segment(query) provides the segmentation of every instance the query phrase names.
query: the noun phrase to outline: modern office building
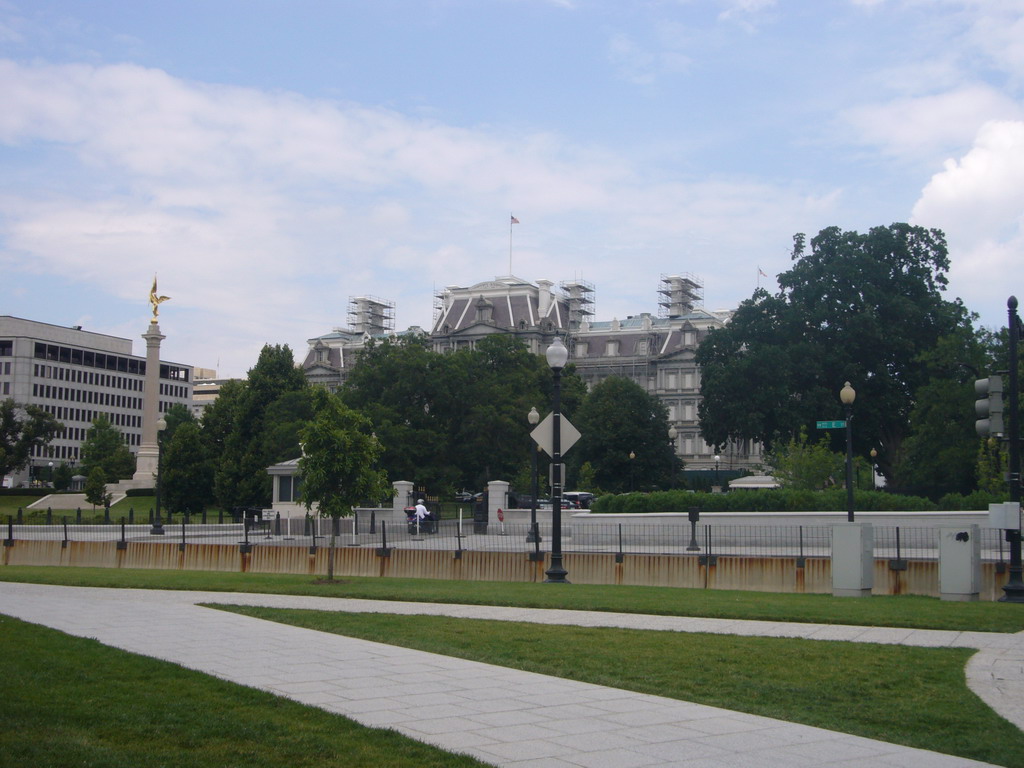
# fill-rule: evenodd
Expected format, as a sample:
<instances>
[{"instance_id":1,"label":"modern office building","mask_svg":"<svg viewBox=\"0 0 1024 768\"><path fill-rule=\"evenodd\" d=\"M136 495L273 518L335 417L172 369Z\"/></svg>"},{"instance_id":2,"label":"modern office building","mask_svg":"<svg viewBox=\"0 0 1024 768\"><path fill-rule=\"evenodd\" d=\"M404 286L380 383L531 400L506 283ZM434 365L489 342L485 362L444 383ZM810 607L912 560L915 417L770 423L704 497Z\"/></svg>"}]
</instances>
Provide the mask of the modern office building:
<instances>
[{"instance_id":1,"label":"modern office building","mask_svg":"<svg viewBox=\"0 0 1024 768\"><path fill-rule=\"evenodd\" d=\"M19 404L40 406L64 425L62 433L47 446L33 453L29 467L7 481L16 486L62 462L73 463L79 461L81 445L94 418L102 414L121 432L128 448L136 454L142 441L143 403L145 389L146 357L133 355L132 340L83 330L80 326L66 327L8 316L0 316L0 398L13 400ZM162 413L175 403L192 407L192 367L184 364L160 361L158 411Z\"/></svg>"},{"instance_id":2,"label":"modern office building","mask_svg":"<svg viewBox=\"0 0 1024 768\"><path fill-rule=\"evenodd\" d=\"M667 405L670 425L676 429L675 449L689 470L745 469L760 467L762 460L759 444L746 442L717 446L708 445L700 434L697 411L700 400L700 372L695 361L697 347L711 330L725 326L732 313L707 310L702 307L703 291L701 281L693 274L662 275L656 291L658 311L602 321L594 321L595 291L593 284L579 280L564 282L556 288L551 280L528 281L509 275L468 287L448 286L435 297L434 319L429 336L434 349L441 352L474 347L481 338L496 333L514 335L536 354L542 354L557 335L563 338L570 352L569 361L590 388L610 375L628 377ZM310 348L303 366L308 379L336 390L370 335L352 327L309 340Z\"/></svg>"}]
</instances>

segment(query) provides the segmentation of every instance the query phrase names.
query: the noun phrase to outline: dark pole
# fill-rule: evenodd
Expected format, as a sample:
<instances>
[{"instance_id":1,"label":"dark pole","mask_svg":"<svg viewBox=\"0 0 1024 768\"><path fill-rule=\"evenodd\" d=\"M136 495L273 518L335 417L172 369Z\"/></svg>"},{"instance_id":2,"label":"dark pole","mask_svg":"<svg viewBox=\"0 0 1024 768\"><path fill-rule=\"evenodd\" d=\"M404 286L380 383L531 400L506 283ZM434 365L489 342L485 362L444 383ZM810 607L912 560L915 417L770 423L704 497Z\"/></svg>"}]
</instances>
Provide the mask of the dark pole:
<instances>
[{"instance_id":1,"label":"dark pole","mask_svg":"<svg viewBox=\"0 0 1024 768\"><path fill-rule=\"evenodd\" d=\"M162 463L162 432L166 427L166 421L161 417L157 422L157 434L158 460L156 477L155 500L155 515L150 535L164 535L164 531L161 516L161 485Z\"/></svg>"},{"instance_id":2,"label":"dark pole","mask_svg":"<svg viewBox=\"0 0 1024 768\"><path fill-rule=\"evenodd\" d=\"M1018 302L1014 295L1007 300L1008 314L1009 357L1009 384L1008 401L1009 421L1008 428L1009 440L1008 475L1010 500L1019 506L1021 498L1019 398L1019 378L1018 373L1019 361L1018 342L1022 332L1021 323L1017 310ZM1009 576L1007 583L1003 586L1004 594L998 601L1005 602L1024 603L1024 581L1022 574L1021 533L1018 513L1018 527L1006 530L1005 535L1010 547L1010 557Z\"/></svg>"},{"instance_id":3,"label":"dark pole","mask_svg":"<svg viewBox=\"0 0 1024 768\"><path fill-rule=\"evenodd\" d=\"M563 568L561 526L562 500L561 429L560 401L561 397L561 373L569 354L560 338L556 338L547 351L547 360L553 371L554 379L552 402L552 516L553 525L552 538L551 564L546 573L546 583L567 583L567 571Z\"/></svg>"},{"instance_id":4,"label":"dark pole","mask_svg":"<svg viewBox=\"0 0 1024 768\"><path fill-rule=\"evenodd\" d=\"M531 518L530 529L526 538L526 543L536 543L540 542L539 532L537 528L536 513L537 509L537 499L539 491L538 470L538 462L537 453L540 449L539 446L531 444L532 464L532 485ZM534 406L528 414L528 420L532 427L539 422L539 414Z\"/></svg>"},{"instance_id":5,"label":"dark pole","mask_svg":"<svg viewBox=\"0 0 1024 768\"><path fill-rule=\"evenodd\" d=\"M840 398L845 407L846 413L846 489L848 522L854 522L853 456L852 437L852 406L855 399L855 391L847 381L840 393Z\"/></svg>"}]
</instances>

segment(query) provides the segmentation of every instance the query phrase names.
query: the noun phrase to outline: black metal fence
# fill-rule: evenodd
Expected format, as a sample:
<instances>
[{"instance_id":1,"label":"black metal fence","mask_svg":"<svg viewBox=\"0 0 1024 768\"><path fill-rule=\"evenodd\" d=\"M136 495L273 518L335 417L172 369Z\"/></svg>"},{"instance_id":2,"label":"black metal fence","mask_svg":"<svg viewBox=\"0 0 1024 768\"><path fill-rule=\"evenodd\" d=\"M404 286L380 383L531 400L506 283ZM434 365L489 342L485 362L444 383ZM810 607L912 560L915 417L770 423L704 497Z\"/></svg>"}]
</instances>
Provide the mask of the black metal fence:
<instances>
[{"instance_id":1,"label":"black metal fence","mask_svg":"<svg viewBox=\"0 0 1024 768\"><path fill-rule=\"evenodd\" d=\"M153 520L131 521L125 517L109 524L78 524L68 515L44 524L18 524L11 515L4 526L4 545L11 546L18 541L74 541L159 542L186 544L227 544L245 546L327 546L333 533L336 546L538 553L550 551L551 524L539 523L535 531L527 524L444 520L419 526L393 520L391 510L371 510L342 520L244 516L237 522L206 522L181 519L156 525ZM682 521L678 523L567 523L562 526L562 551L625 554L734 555L765 557L828 557L831 553L831 526L718 525L713 523ZM937 560L940 536L938 528L874 526L875 557L896 560ZM1002 530L981 528L982 560L1004 562L1009 553Z\"/></svg>"}]
</instances>

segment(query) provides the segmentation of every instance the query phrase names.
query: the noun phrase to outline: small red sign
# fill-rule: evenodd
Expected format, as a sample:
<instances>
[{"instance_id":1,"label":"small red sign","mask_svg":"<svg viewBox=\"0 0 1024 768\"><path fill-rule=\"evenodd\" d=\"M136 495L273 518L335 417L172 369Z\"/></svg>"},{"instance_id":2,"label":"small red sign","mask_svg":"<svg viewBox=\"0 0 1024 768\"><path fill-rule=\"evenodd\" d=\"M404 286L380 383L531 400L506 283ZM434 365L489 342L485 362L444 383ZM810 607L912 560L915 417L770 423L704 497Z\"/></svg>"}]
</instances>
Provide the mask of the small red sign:
<instances>
[{"instance_id":1,"label":"small red sign","mask_svg":"<svg viewBox=\"0 0 1024 768\"><path fill-rule=\"evenodd\" d=\"M504 520L504 515L503 510L499 508L497 511L497 515L499 522L503 522Z\"/></svg>"}]
</instances>

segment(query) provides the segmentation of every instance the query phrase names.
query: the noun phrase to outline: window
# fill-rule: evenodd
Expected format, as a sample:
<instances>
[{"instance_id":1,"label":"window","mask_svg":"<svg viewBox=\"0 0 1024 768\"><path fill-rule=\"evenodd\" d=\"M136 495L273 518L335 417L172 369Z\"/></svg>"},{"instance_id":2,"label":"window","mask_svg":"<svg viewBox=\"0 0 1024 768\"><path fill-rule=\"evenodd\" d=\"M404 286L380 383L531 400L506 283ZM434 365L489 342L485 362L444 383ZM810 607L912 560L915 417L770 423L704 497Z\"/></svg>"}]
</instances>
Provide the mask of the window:
<instances>
[{"instance_id":1,"label":"window","mask_svg":"<svg viewBox=\"0 0 1024 768\"><path fill-rule=\"evenodd\" d=\"M609 340L606 344L606 350L605 352L606 356L617 356L619 353L619 340Z\"/></svg>"},{"instance_id":2,"label":"window","mask_svg":"<svg viewBox=\"0 0 1024 768\"><path fill-rule=\"evenodd\" d=\"M647 355L649 348L649 340L639 340L637 346L637 355Z\"/></svg>"},{"instance_id":3,"label":"window","mask_svg":"<svg viewBox=\"0 0 1024 768\"><path fill-rule=\"evenodd\" d=\"M577 342L576 347L576 357L583 358L588 355L588 342Z\"/></svg>"},{"instance_id":4,"label":"window","mask_svg":"<svg viewBox=\"0 0 1024 768\"><path fill-rule=\"evenodd\" d=\"M13 340L0 340L0 356L13 356Z\"/></svg>"}]
</instances>

